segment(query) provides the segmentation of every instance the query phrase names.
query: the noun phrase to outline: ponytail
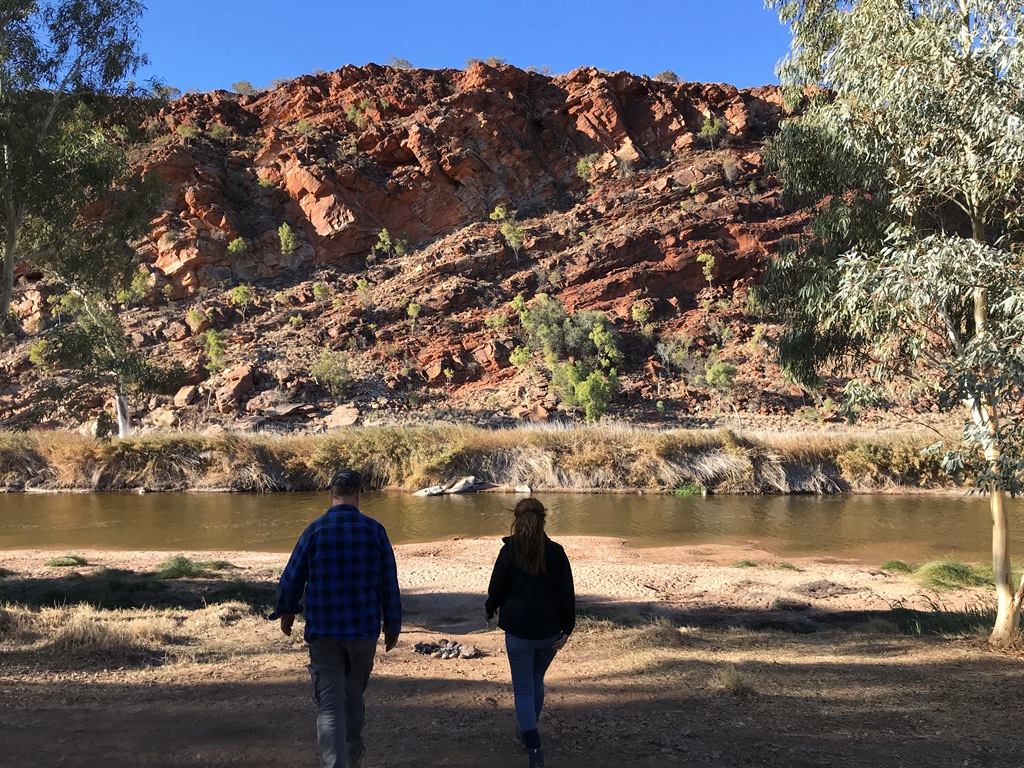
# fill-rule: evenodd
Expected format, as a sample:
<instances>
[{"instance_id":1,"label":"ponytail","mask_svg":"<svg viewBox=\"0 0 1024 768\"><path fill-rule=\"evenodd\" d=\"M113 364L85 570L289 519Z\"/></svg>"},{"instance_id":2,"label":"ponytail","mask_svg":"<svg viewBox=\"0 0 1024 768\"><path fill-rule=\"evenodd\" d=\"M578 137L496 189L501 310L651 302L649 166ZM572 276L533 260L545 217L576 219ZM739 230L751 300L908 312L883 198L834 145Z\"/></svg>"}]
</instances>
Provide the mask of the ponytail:
<instances>
[{"instance_id":1,"label":"ponytail","mask_svg":"<svg viewBox=\"0 0 1024 768\"><path fill-rule=\"evenodd\" d=\"M542 502L532 498L520 500L515 508L511 530L511 537L513 561L516 567L530 574L547 573L545 553L545 527L546 512Z\"/></svg>"}]
</instances>

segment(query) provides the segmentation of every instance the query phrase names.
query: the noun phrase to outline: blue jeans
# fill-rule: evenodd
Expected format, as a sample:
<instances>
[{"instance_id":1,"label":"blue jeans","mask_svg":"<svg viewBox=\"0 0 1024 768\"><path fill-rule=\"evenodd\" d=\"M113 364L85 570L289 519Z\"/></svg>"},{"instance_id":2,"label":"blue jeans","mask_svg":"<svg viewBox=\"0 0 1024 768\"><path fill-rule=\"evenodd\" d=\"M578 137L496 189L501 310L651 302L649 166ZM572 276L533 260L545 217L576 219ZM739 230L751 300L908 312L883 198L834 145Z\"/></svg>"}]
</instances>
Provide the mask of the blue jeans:
<instances>
[{"instance_id":1,"label":"blue jeans","mask_svg":"<svg viewBox=\"0 0 1024 768\"><path fill-rule=\"evenodd\" d=\"M365 720L363 695L372 671L377 640L344 641L324 639L309 642L310 663L308 667L312 680L314 701L317 713L316 729L322 768L344 768L349 760L360 758L365 750L361 735Z\"/></svg>"},{"instance_id":2,"label":"blue jeans","mask_svg":"<svg viewBox=\"0 0 1024 768\"><path fill-rule=\"evenodd\" d=\"M520 729L523 733L537 729L537 725L544 703L544 676L557 652L552 646L559 638L560 634L540 640L524 639L506 632L506 646L511 675L515 710Z\"/></svg>"}]
</instances>

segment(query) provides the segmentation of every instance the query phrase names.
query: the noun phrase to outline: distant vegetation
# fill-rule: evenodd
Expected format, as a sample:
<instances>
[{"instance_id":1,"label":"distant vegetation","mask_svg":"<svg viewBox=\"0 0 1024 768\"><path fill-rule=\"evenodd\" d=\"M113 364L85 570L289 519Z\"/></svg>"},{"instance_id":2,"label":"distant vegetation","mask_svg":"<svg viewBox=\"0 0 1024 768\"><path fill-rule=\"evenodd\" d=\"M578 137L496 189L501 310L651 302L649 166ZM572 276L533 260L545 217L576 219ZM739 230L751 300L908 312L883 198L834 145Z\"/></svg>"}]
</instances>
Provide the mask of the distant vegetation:
<instances>
[{"instance_id":1,"label":"distant vegetation","mask_svg":"<svg viewBox=\"0 0 1024 768\"><path fill-rule=\"evenodd\" d=\"M950 482L940 469L941 458L923 451L935 436L928 434L887 437L795 434L752 438L725 430L657 431L619 427L493 430L439 426L435 427L365 427L324 435L167 435L108 442L72 433L0 433L0 485L18 487L41 475L54 487L98 490L212 488L258 491L322 489L337 465L352 465L363 471L372 487L421 487L471 473L496 484L529 486L540 489L618 489L631 487L685 494L709 492L836 492L853 488L946 487ZM326 352L314 374L326 389L345 387L344 360Z\"/></svg>"}]
</instances>

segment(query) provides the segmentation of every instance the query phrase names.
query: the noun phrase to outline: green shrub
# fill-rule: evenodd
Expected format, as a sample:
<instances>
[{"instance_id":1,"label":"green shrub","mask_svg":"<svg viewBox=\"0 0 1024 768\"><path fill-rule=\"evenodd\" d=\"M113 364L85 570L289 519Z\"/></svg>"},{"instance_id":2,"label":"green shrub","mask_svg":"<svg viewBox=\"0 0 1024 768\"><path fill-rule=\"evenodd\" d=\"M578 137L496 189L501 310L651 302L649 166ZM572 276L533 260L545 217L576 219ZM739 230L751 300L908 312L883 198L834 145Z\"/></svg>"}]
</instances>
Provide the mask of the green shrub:
<instances>
[{"instance_id":1,"label":"green shrub","mask_svg":"<svg viewBox=\"0 0 1024 768\"><path fill-rule=\"evenodd\" d=\"M619 365L623 358L614 329L610 327L603 312L578 312L568 316L561 303L546 294L538 294L530 306L520 312L520 321L529 346L542 352L549 364L571 356L583 361L588 369L609 368Z\"/></svg>"},{"instance_id":2,"label":"green shrub","mask_svg":"<svg viewBox=\"0 0 1024 768\"><path fill-rule=\"evenodd\" d=\"M45 339L37 339L30 347L28 353L29 362L37 366L44 367L49 361L49 357L50 343Z\"/></svg>"},{"instance_id":3,"label":"green shrub","mask_svg":"<svg viewBox=\"0 0 1024 768\"><path fill-rule=\"evenodd\" d=\"M585 156L577 161L576 171L578 176L585 181L589 181L591 175L595 164L599 157L599 153L593 153Z\"/></svg>"},{"instance_id":4,"label":"green shrub","mask_svg":"<svg viewBox=\"0 0 1024 768\"><path fill-rule=\"evenodd\" d=\"M251 95L255 93L255 88L250 82L243 80L231 84L231 88L237 93L244 96L247 95Z\"/></svg>"},{"instance_id":5,"label":"green shrub","mask_svg":"<svg viewBox=\"0 0 1024 768\"><path fill-rule=\"evenodd\" d=\"M516 346L510 356L510 363L517 368L522 369L528 366L532 360L532 355L528 347L519 345L521 346Z\"/></svg>"},{"instance_id":6,"label":"green shrub","mask_svg":"<svg viewBox=\"0 0 1024 768\"><path fill-rule=\"evenodd\" d=\"M889 560L881 565L881 570L888 571L908 573L913 573L914 567L900 560Z\"/></svg>"},{"instance_id":7,"label":"green shrub","mask_svg":"<svg viewBox=\"0 0 1024 768\"><path fill-rule=\"evenodd\" d=\"M306 118L300 118L297 122L295 126L296 133L305 140L307 141L312 138L316 138L319 134L319 129Z\"/></svg>"},{"instance_id":8,"label":"green shrub","mask_svg":"<svg viewBox=\"0 0 1024 768\"><path fill-rule=\"evenodd\" d=\"M375 257L401 257L405 253L408 241L407 238L393 238L387 229L383 228L378 235L378 240L371 250L371 255Z\"/></svg>"},{"instance_id":9,"label":"green shrub","mask_svg":"<svg viewBox=\"0 0 1024 768\"><path fill-rule=\"evenodd\" d=\"M187 140L194 140L199 138L202 132L195 126L184 124L179 124L175 129L178 135Z\"/></svg>"},{"instance_id":10,"label":"green shrub","mask_svg":"<svg viewBox=\"0 0 1024 768\"><path fill-rule=\"evenodd\" d=\"M355 102L350 103L346 111L346 118L349 122L353 122L360 128L364 126L366 122L365 114L369 107L373 105L373 99L365 98Z\"/></svg>"},{"instance_id":11,"label":"green shrub","mask_svg":"<svg viewBox=\"0 0 1024 768\"><path fill-rule=\"evenodd\" d=\"M247 252L248 246L244 238L238 237L230 242L227 247L227 253L232 256L239 256Z\"/></svg>"},{"instance_id":12,"label":"green shrub","mask_svg":"<svg viewBox=\"0 0 1024 768\"><path fill-rule=\"evenodd\" d=\"M145 297L149 291L150 277L149 273L141 270L133 272L129 285L116 291L115 296L116 301L122 305L129 306L133 303Z\"/></svg>"},{"instance_id":13,"label":"green shrub","mask_svg":"<svg viewBox=\"0 0 1024 768\"><path fill-rule=\"evenodd\" d=\"M733 567L740 568L755 568L760 566L758 562L745 559L736 563Z\"/></svg>"},{"instance_id":14,"label":"green shrub","mask_svg":"<svg viewBox=\"0 0 1024 768\"><path fill-rule=\"evenodd\" d=\"M732 388L737 370L736 366L730 364L722 361L715 361L707 368L706 377L706 382L720 392L726 392Z\"/></svg>"},{"instance_id":15,"label":"green shrub","mask_svg":"<svg viewBox=\"0 0 1024 768\"><path fill-rule=\"evenodd\" d=\"M685 331L681 331L659 342L656 346L656 352L666 368L680 372L685 371L685 362L691 359L691 351L694 341L692 336Z\"/></svg>"},{"instance_id":16,"label":"green shrub","mask_svg":"<svg viewBox=\"0 0 1024 768\"><path fill-rule=\"evenodd\" d=\"M515 224L515 211L511 211L502 204L498 204L489 215L490 219L499 223L501 233L506 243L513 251L518 265L519 254L524 244L524 231L522 227Z\"/></svg>"},{"instance_id":17,"label":"green shrub","mask_svg":"<svg viewBox=\"0 0 1024 768\"><path fill-rule=\"evenodd\" d=\"M975 568L970 565L946 559L924 563L916 568L912 575L925 586L935 589L952 589L964 587L984 586L987 582L986 578L978 573Z\"/></svg>"},{"instance_id":18,"label":"green shrub","mask_svg":"<svg viewBox=\"0 0 1024 768\"><path fill-rule=\"evenodd\" d=\"M716 261L713 254L706 252L702 252L697 257L697 261L701 264L702 272L710 287L713 288L714 269Z\"/></svg>"},{"instance_id":19,"label":"green shrub","mask_svg":"<svg viewBox=\"0 0 1024 768\"><path fill-rule=\"evenodd\" d=\"M510 221L502 223L500 231L507 245L513 250L517 264L518 264L520 252L524 245L524 231L522 227L517 225Z\"/></svg>"},{"instance_id":20,"label":"green shrub","mask_svg":"<svg viewBox=\"0 0 1024 768\"><path fill-rule=\"evenodd\" d=\"M407 307L407 314L411 322L411 327L415 328L417 318L418 318L422 310L421 305L415 302L410 301Z\"/></svg>"},{"instance_id":21,"label":"green shrub","mask_svg":"<svg viewBox=\"0 0 1024 768\"><path fill-rule=\"evenodd\" d=\"M642 325L646 323L650 317L651 309L647 304L641 303L636 303L631 306L630 314L633 321L640 325Z\"/></svg>"},{"instance_id":22,"label":"green shrub","mask_svg":"<svg viewBox=\"0 0 1024 768\"><path fill-rule=\"evenodd\" d=\"M281 254L286 255L292 253L298 248L298 241L294 232L287 222L283 222L280 226L278 231Z\"/></svg>"},{"instance_id":23,"label":"green shrub","mask_svg":"<svg viewBox=\"0 0 1024 768\"><path fill-rule=\"evenodd\" d=\"M227 347L225 342L221 333L213 329L206 330L204 338L204 345L207 358L206 368L211 374L221 370L225 367L225 362L224 357Z\"/></svg>"},{"instance_id":24,"label":"green shrub","mask_svg":"<svg viewBox=\"0 0 1024 768\"><path fill-rule=\"evenodd\" d=\"M229 298L231 304L239 308L242 313L244 319L245 310L253 303L253 293L251 289L248 285L240 285L232 289Z\"/></svg>"},{"instance_id":25,"label":"green shrub","mask_svg":"<svg viewBox=\"0 0 1024 768\"><path fill-rule=\"evenodd\" d=\"M330 293L328 286L322 282L318 282L313 285L313 295L315 300L322 300L328 297Z\"/></svg>"},{"instance_id":26,"label":"green shrub","mask_svg":"<svg viewBox=\"0 0 1024 768\"><path fill-rule=\"evenodd\" d=\"M219 123L215 123L209 130L209 135L212 140L223 143L229 141L233 136L233 132L229 127Z\"/></svg>"},{"instance_id":27,"label":"green shrub","mask_svg":"<svg viewBox=\"0 0 1024 768\"><path fill-rule=\"evenodd\" d=\"M335 400L342 396L352 381L349 356L343 352L324 349L319 358L312 366L310 372L319 385L327 389L331 396Z\"/></svg>"},{"instance_id":28,"label":"green shrub","mask_svg":"<svg viewBox=\"0 0 1024 768\"><path fill-rule=\"evenodd\" d=\"M698 134L699 139L709 142L711 149L714 150L715 146L715 141L724 134L726 126L725 121L721 118L711 118L710 116L705 118L704 122Z\"/></svg>"},{"instance_id":29,"label":"green shrub","mask_svg":"<svg viewBox=\"0 0 1024 768\"><path fill-rule=\"evenodd\" d=\"M666 83L677 84L681 82L679 77L673 70L665 70L655 75L653 79Z\"/></svg>"},{"instance_id":30,"label":"green shrub","mask_svg":"<svg viewBox=\"0 0 1024 768\"><path fill-rule=\"evenodd\" d=\"M586 421L597 421L605 414L620 386L614 369L607 373L591 370L582 362L567 362L554 365L552 369L551 389L559 398L562 403L570 407L578 406L584 409Z\"/></svg>"},{"instance_id":31,"label":"green shrub","mask_svg":"<svg viewBox=\"0 0 1024 768\"><path fill-rule=\"evenodd\" d=\"M86 558L76 554L70 554L52 559L44 563L48 567L71 567L88 565Z\"/></svg>"},{"instance_id":32,"label":"green shrub","mask_svg":"<svg viewBox=\"0 0 1024 768\"><path fill-rule=\"evenodd\" d=\"M620 386L614 370L606 374L598 371L592 372L581 382L576 385L575 391L576 401L584 409L586 421L598 421L607 411Z\"/></svg>"},{"instance_id":33,"label":"green shrub","mask_svg":"<svg viewBox=\"0 0 1024 768\"><path fill-rule=\"evenodd\" d=\"M683 497L688 496L703 496L706 490L701 486L690 481L679 481L676 485L673 490L674 495Z\"/></svg>"},{"instance_id":34,"label":"green shrub","mask_svg":"<svg viewBox=\"0 0 1024 768\"><path fill-rule=\"evenodd\" d=\"M154 573L157 578L164 580L186 578L200 578L207 575L212 570L222 570L232 567L229 562L220 560L210 561L194 561L182 555L178 555L160 563L156 567Z\"/></svg>"}]
</instances>

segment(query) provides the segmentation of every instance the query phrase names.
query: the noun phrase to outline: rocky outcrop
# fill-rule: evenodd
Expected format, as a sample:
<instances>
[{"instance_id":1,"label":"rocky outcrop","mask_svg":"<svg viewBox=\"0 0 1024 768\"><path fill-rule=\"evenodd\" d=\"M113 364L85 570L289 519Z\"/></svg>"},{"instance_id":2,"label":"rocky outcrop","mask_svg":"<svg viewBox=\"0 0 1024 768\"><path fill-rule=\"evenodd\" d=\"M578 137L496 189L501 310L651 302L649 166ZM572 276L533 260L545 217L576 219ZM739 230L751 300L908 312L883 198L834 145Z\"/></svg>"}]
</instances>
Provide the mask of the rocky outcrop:
<instances>
[{"instance_id":1,"label":"rocky outcrop","mask_svg":"<svg viewBox=\"0 0 1024 768\"><path fill-rule=\"evenodd\" d=\"M698 148L697 135L707 118L723 121L727 135L740 142L758 141L784 114L778 88L739 89L721 85L669 84L625 73L610 74L588 67L557 78L479 63L468 70L398 70L371 65L300 78L274 90L248 97L222 92L182 96L149 124L149 133L164 132L143 155L139 164L163 177L169 187L164 213L156 219L146 253L158 287L179 298L228 279L253 280L271 278L309 263L361 264L383 228L417 246L483 220L499 202L523 213L563 206L599 177L630 173L674 160ZM277 229L286 222L301 235L295 251L282 253ZM707 173L697 169L665 183L700 186ZM578 162L592 157L594 179L580 178ZM741 158L741 172L759 169L757 154ZM672 251L686 232L673 240L643 244ZM736 219L743 212L728 209L722 213ZM242 237L246 248L227 246ZM726 232L719 239L737 239L736 233Z\"/></svg>"},{"instance_id":2,"label":"rocky outcrop","mask_svg":"<svg viewBox=\"0 0 1024 768\"><path fill-rule=\"evenodd\" d=\"M654 421L718 406L716 392L687 384L687 372L667 369L658 359L656 342L682 334L692 341L694 355L720 355L738 368L734 405L747 411L792 408L795 400L744 311L744 287L757 280L784 238L800 233L808 216L780 205L778 184L762 163L762 141L786 115L778 89L668 83L587 68L553 78L512 68L477 65L467 70L397 70L374 65L303 77L265 93L241 96L221 91L183 96L151 119L145 130L151 141L135 151L134 162L167 181L167 194L140 257L151 281L145 306L132 308L121 315L132 344L157 360L182 362L188 386L167 396L152 397L139 414L156 413L150 422L200 428L214 419L234 429L335 429L402 418L431 408L448 407L464 423L535 422L564 417L544 370L510 363L523 338L512 301L550 293L569 311L603 310L621 336L625 355L618 372L623 389L615 404ZM0 350L0 426L93 419L107 396L99 385L71 401L48 395L49 387L29 358L32 336L17 348ZM52 322L46 286L27 271L17 305L24 329L31 335ZM511 248L501 224L488 216L500 203L521 232L521 245ZM225 346L226 373L210 376L209 331ZM340 376L334 390L312 370L323 355L334 356ZM706 120L721 121L724 131L713 147L698 135ZM392 248L372 250L387 228ZM279 235L285 224L296 240L285 248ZM240 284L251 294L243 302L231 293ZM695 368L688 380L700 384L704 372Z\"/></svg>"}]
</instances>

